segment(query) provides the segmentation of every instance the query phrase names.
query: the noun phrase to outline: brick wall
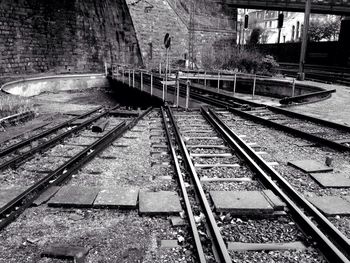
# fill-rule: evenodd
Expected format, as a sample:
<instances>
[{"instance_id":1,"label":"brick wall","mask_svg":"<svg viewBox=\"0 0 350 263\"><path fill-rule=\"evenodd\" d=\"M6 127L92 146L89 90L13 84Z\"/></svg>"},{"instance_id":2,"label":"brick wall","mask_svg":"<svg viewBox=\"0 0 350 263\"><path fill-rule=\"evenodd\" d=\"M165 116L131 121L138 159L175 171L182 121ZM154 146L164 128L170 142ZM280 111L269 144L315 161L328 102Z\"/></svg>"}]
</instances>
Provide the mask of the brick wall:
<instances>
[{"instance_id":1,"label":"brick wall","mask_svg":"<svg viewBox=\"0 0 350 263\"><path fill-rule=\"evenodd\" d=\"M1 0L0 5L0 76L18 74L50 72L84 72L101 71L105 60L122 63L142 63L138 45L130 15L125 0L15 0Z\"/></svg>"},{"instance_id":2,"label":"brick wall","mask_svg":"<svg viewBox=\"0 0 350 263\"><path fill-rule=\"evenodd\" d=\"M157 68L160 62L165 65L166 50L163 43L165 34L168 33L172 36L172 44L169 53L170 61L174 62L178 60L183 60L188 53L188 25L189 15L186 10L176 10L174 6L181 6L173 1L161 0L149 0L145 1L133 0L126 0L133 21L141 52L144 65L148 68ZM198 65L201 64L202 53L206 51L210 47L215 46L215 42L220 39L230 39L229 43L235 43L236 37L236 33L234 25L230 25L232 30L201 30L196 27L195 36L195 52ZM231 18L232 13L237 14L236 10L231 10L230 15ZM227 14L223 13L219 17L229 17ZM210 19L210 15L206 15L206 19ZM200 20L200 15L195 18ZM202 21L207 23L209 21Z\"/></svg>"}]
</instances>

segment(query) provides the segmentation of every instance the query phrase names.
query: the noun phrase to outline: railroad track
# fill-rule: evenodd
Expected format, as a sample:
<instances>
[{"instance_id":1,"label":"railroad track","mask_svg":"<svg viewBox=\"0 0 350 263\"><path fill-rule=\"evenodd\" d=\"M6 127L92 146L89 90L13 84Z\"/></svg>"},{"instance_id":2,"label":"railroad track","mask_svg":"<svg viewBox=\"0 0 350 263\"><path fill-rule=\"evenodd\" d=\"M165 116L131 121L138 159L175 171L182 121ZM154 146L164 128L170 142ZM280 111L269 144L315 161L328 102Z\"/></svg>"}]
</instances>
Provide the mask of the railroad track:
<instances>
[{"instance_id":1,"label":"railroad track","mask_svg":"<svg viewBox=\"0 0 350 263\"><path fill-rule=\"evenodd\" d=\"M169 226L169 219L160 215L155 217L144 216L139 203L139 213L133 211L134 206L129 208L117 207L111 204L89 207L91 209L81 209L86 206L70 206L66 204L57 204L52 200L64 189L73 188L77 191L86 192L93 192L99 189L100 193L112 188L116 193L110 192L111 196L124 191L128 197L131 191L143 186L143 190L136 194L141 204L142 195L156 191L167 191L177 188L176 184L160 177L165 174L163 169L172 170L170 166L162 164L165 160L163 152L153 152L151 156L154 163L148 169L143 166L138 168L140 160L149 150L148 134L154 150L158 149L166 150L163 144L167 139L162 136L163 128L160 122L160 115L154 109L151 113L148 109L139 117L124 121L105 135L115 133L101 145L94 142L97 148L88 147L74 157L75 161L69 159L69 166L63 165L54 171L56 177L46 178L40 181L42 185L35 189L31 190L32 198L26 190L26 200L18 200L6 214L2 214L1 228L12 221L27 205L34 204L30 209L13 224L1 233L5 236L14 232L20 224L26 227L25 233L19 234L24 237L37 235L38 225L40 230L39 239L51 240L45 243L54 243L63 238L67 244L83 244L87 247L92 246L94 251L89 254L89 262L95 262L109 260L116 262L127 260L131 262L136 262L140 260L139 254L144 262L162 262L176 258L176 262L196 262L192 255L193 247L191 235L187 231L187 226ZM168 250L160 249L156 252L152 252L154 239L177 239L181 246L177 246ZM56 185L61 189L50 200L44 199L38 194L44 190L46 184L51 187L43 193L50 192ZM32 256L33 252L24 251L19 252L15 250L17 260ZM52 220L60 225L47 227L46 223ZM56 227L60 232L65 237L58 237ZM30 242L36 246L36 239L32 238ZM144 246L148 247L147 255L145 255ZM91 162L82 168L90 159ZM119 202L125 200L117 198ZM40 254L36 249L34 253ZM97 154L98 158L92 159ZM168 176L173 173L167 172ZM41 204L42 201L48 205ZM110 145L107 150L106 145ZM150 165L148 161L146 167ZM71 229L75 229L73 234ZM123 133L128 130L127 134Z\"/></svg>"},{"instance_id":2,"label":"railroad track","mask_svg":"<svg viewBox=\"0 0 350 263\"><path fill-rule=\"evenodd\" d=\"M3 128L8 126L13 125L18 122L24 121L33 118L35 115L36 114L32 111L29 111L25 112L16 114L3 118L0 119L0 127Z\"/></svg>"},{"instance_id":3,"label":"railroad track","mask_svg":"<svg viewBox=\"0 0 350 263\"><path fill-rule=\"evenodd\" d=\"M204 91L202 90L198 90L191 95L193 98L211 105L228 109L232 112L244 118L261 123L267 126L284 131L294 136L312 141L317 144L323 145L334 149L347 152L350 151L350 127L348 126L314 117L290 111L277 107L260 104L222 94L216 94L212 91L207 95L203 95Z\"/></svg>"},{"instance_id":4,"label":"railroad track","mask_svg":"<svg viewBox=\"0 0 350 263\"><path fill-rule=\"evenodd\" d=\"M348 262L349 240L338 230L320 212L301 196L267 163L248 145L223 122L214 110L201 108L201 115L198 111L188 112L174 112L168 107L162 114L170 150L179 182L192 232L193 238L196 242L196 253L198 262L205 262L215 259L216 262L232 262L236 260L240 262L248 262L241 253L235 251L237 245L236 241L241 239L247 243L251 242L266 243L280 241L302 241L310 248L305 251L296 253L299 259L307 258L312 262L320 262L320 253L330 262ZM225 193L238 190L264 191L269 190L283 201L286 207L281 209L281 204L277 204L270 195L269 199L275 205L270 214L250 214L250 210L243 207L237 208L224 208L216 194L225 200ZM268 261L276 258L262 252L258 254L249 254L256 260L262 259ZM252 229L257 238L251 237L245 239L240 236L245 234L242 229L248 232ZM269 230L282 234L274 238L269 234ZM277 260L283 261L283 254L276 253ZM305 235L300 232L298 228L292 228L295 222ZM266 230L263 222L269 226ZM260 235L259 231L263 232L266 236ZM316 246L317 252L311 248Z\"/></svg>"},{"instance_id":5,"label":"railroad track","mask_svg":"<svg viewBox=\"0 0 350 263\"><path fill-rule=\"evenodd\" d=\"M306 79L314 81L314 80L329 83L337 83L343 85L350 85L350 73L349 68L333 67L329 68L326 66L306 65L305 67ZM285 74L289 76L295 77L298 72L298 65L291 63L280 63L281 68L280 71Z\"/></svg>"},{"instance_id":6,"label":"railroad track","mask_svg":"<svg viewBox=\"0 0 350 263\"><path fill-rule=\"evenodd\" d=\"M16 138L13 140L7 141L5 145L1 147L0 152L0 170L6 169L6 168L16 164L23 161L28 158L32 156L37 152L48 148L54 145L61 140L83 129L90 124L99 118L105 116L106 112L101 114L97 114L89 119L87 117L103 109L100 107L83 114L50 128L45 130L26 139L17 142Z\"/></svg>"},{"instance_id":7,"label":"railroad track","mask_svg":"<svg viewBox=\"0 0 350 263\"><path fill-rule=\"evenodd\" d=\"M144 116L152 109L150 107L139 116L132 119L128 118L117 118L112 116L108 116L110 109L98 114L95 111L84 114L83 118L91 114L97 114L84 119L80 119L81 123L58 135L54 134L53 138L37 146L25 153L8 160L1 165L4 167L10 167L9 163L14 164L18 164L18 160L24 162L23 156L32 158L32 154L45 150L46 152L30 161L26 162L16 169L8 169L6 174L2 176L2 187L16 185L17 189L11 188L10 192L4 193L12 198L6 203L2 203L0 209L0 229L2 229L14 220L27 208L32 205L37 198L50 187L61 184L86 163L102 151L115 140L132 127ZM20 147L27 145L31 139L45 136L56 132L57 130L72 124L72 120L62 124L41 134L40 136L36 135L23 145L17 144ZM84 130L93 123L100 124L105 128L99 133L93 132L94 125L91 130ZM107 118L109 123L106 127L106 119L101 122L101 118ZM75 138L72 134L80 132ZM73 120L79 120L79 117ZM55 144L60 141L59 145Z\"/></svg>"},{"instance_id":8,"label":"railroad track","mask_svg":"<svg viewBox=\"0 0 350 263\"><path fill-rule=\"evenodd\" d=\"M294 112L281 108L262 104L230 96L223 93L218 93L214 90L191 86L190 95L191 99L214 106L228 109L232 112L247 119L261 123L267 126L275 128L286 132L294 136L309 140L317 144L325 146L342 151L350 152L350 128L349 126ZM160 77L154 77L153 85L157 89L162 90L163 86L160 82ZM186 97L186 84L182 81L180 84L180 96ZM169 86L167 91L175 93L174 87ZM145 78L143 84L150 84L149 78Z\"/></svg>"}]
</instances>

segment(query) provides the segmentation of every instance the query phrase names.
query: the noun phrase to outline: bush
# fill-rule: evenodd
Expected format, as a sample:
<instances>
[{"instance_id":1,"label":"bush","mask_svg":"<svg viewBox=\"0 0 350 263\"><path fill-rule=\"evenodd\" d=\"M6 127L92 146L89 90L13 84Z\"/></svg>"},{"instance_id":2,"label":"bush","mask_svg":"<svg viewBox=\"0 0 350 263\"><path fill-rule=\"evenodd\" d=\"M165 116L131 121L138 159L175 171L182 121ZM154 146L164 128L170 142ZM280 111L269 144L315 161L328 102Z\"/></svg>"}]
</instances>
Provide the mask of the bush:
<instances>
[{"instance_id":1,"label":"bush","mask_svg":"<svg viewBox=\"0 0 350 263\"><path fill-rule=\"evenodd\" d=\"M244 73L262 74L267 75L276 74L279 66L273 57L269 55L264 55L256 50L243 48L239 50L237 47L226 47L224 48L220 48L215 51L211 48L207 48L203 50L202 57L202 64L204 69L211 70L237 70Z\"/></svg>"}]
</instances>

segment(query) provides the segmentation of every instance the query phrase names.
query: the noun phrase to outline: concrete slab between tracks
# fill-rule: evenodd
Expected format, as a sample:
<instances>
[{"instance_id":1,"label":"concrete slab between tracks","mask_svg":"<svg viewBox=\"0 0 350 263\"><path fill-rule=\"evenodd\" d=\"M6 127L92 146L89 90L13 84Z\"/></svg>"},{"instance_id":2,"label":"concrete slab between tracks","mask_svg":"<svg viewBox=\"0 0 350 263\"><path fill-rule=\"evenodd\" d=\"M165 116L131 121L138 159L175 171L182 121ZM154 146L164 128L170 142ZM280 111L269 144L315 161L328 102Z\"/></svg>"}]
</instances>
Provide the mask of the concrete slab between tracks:
<instances>
[{"instance_id":1,"label":"concrete slab between tracks","mask_svg":"<svg viewBox=\"0 0 350 263\"><path fill-rule=\"evenodd\" d=\"M282 205L282 211L285 205L280 201L278 197L271 193L267 191L263 192L259 191L210 191L210 195L213 201L215 208L217 212L229 212L236 215L253 215L268 214L272 214L276 211L280 211Z\"/></svg>"},{"instance_id":2,"label":"concrete slab between tracks","mask_svg":"<svg viewBox=\"0 0 350 263\"><path fill-rule=\"evenodd\" d=\"M52 196L56 194L61 187L57 186L52 186L49 188L44 192L35 200L34 200L33 204L34 206L38 206L48 201Z\"/></svg>"},{"instance_id":3,"label":"concrete slab between tracks","mask_svg":"<svg viewBox=\"0 0 350 263\"><path fill-rule=\"evenodd\" d=\"M305 250L306 246L301 242L299 241L295 241L297 242L277 243L253 243L233 242L228 242L228 250L231 251L266 251L287 250Z\"/></svg>"},{"instance_id":4,"label":"concrete slab between tracks","mask_svg":"<svg viewBox=\"0 0 350 263\"><path fill-rule=\"evenodd\" d=\"M308 197L308 200L315 206L323 213L328 216L343 215L350 215L350 196L343 197L337 196L322 196L320 197Z\"/></svg>"},{"instance_id":5,"label":"concrete slab between tracks","mask_svg":"<svg viewBox=\"0 0 350 263\"><path fill-rule=\"evenodd\" d=\"M78 207L76 208L92 207L94 201L100 190L100 189L93 187L70 186L64 186L49 200L48 205L54 207Z\"/></svg>"},{"instance_id":6,"label":"concrete slab between tracks","mask_svg":"<svg viewBox=\"0 0 350 263\"><path fill-rule=\"evenodd\" d=\"M330 167L318 162L314 160L296 160L294 161L289 161L288 164L293 166L305 172L310 173L324 172L328 172L333 170L334 169Z\"/></svg>"},{"instance_id":7,"label":"concrete slab between tracks","mask_svg":"<svg viewBox=\"0 0 350 263\"><path fill-rule=\"evenodd\" d=\"M310 174L313 179L323 187L342 188L349 188L350 186L350 179L347 175L343 174L323 173L313 173L311 174Z\"/></svg>"},{"instance_id":8,"label":"concrete slab between tracks","mask_svg":"<svg viewBox=\"0 0 350 263\"><path fill-rule=\"evenodd\" d=\"M67 186L66 186L65 186L60 189L60 187L52 187L41 195L34 203L35 205L39 205L47 201L49 206L56 207L89 208L87 207L100 208L108 208L131 209L135 209L137 206L139 192L139 188L133 187L112 187L100 189L96 187Z\"/></svg>"},{"instance_id":9,"label":"concrete slab between tracks","mask_svg":"<svg viewBox=\"0 0 350 263\"><path fill-rule=\"evenodd\" d=\"M169 191L149 192L144 191L140 191L139 198L139 213L147 215L159 215L176 214L182 211L179 197L176 192Z\"/></svg>"},{"instance_id":10,"label":"concrete slab between tracks","mask_svg":"<svg viewBox=\"0 0 350 263\"><path fill-rule=\"evenodd\" d=\"M179 226L185 226L187 225L187 221L178 216L174 216L170 217L170 219L172 226L176 227Z\"/></svg>"},{"instance_id":11,"label":"concrete slab between tracks","mask_svg":"<svg viewBox=\"0 0 350 263\"><path fill-rule=\"evenodd\" d=\"M45 250L41 253L41 257L45 257L63 259L67 259L74 260L74 262L83 262L84 257L85 258L89 251L89 249L87 248L75 246L59 245L53 245L43 249Z\"/></svg>"},{"instance_id":12,"label":"concrete slab between tracks","mask_svg":"<svg viewBox=\"0 0 350 263\"><path fill-rule=\"evenodd\" d=\"M136 208L139 193L139 189L137 188L123 187L113 187L115 188L102 189L98 194L93 204L93 207L100 208L106 207L111 208Z\"/></svg>"},{"instance_id":13,"label":"concrete slab between tracks","mask_svg":"<svg viewBox=\"0 0 350 263\"><path fill-rule=\"evenodd\" d=\"M178 240L161 240L160 243L160 248L168 248L172 249L173 248L177 248L181 246L178 244Z\"/></svg>"}]
</instances>

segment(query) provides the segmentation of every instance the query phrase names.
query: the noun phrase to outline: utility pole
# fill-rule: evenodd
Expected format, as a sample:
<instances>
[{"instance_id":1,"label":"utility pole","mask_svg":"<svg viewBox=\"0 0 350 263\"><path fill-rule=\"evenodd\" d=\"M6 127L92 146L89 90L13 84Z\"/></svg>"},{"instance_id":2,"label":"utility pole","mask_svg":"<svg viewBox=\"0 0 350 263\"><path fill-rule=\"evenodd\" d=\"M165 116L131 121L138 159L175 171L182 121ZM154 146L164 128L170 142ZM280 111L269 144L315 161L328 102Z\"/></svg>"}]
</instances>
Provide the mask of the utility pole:
<instances>
[{"instance_id":1,"label":"utility pole","mask_svg":"<svg viewBox=\"0 0 350 263\"><path fill-rule=\"evenodd\" d=\"M193 69L195 58L194 50L195 40L195 30L194 32L195 26L195 0L192 0L191 5L190 12L189 31L189 55L188 57L189 61L190 69Z\"/></svg>"},{"instance_id":2,"label":"utility pole","mask_svg":"<svg viewBox=\"0 0 350 263\"><path fill-rule=\"evenodd\" d=\"M241 49L241 45L242 33L241 35L242 31L242 20L238 21L237 20L237 24L239 24L239 29L238 33L239 31L238 46L239 50Z\"/></svg>"},{"instance_id":3,"label":"utility pole","mask_svg":"<svg viewBox=\"0 0 350 263\"><path fill-rule=\"evenodd\" d=\"M278 37L277 42L279 45L280 41L281 32L283 25L284 16L283 12L281 13L279 13L278 16L278 27L277 25L278 31Z\"/></svg>"},{"instance_id":4,"label":"utility pole","mask_svg":"<svg viewBox=\"0 0 350 263\"><path fill-rule=\"evenodd\" d=\"M299 69L298 76L298 80L304 80L305 78L305 71L304 73L305 65L305 59L307 46L308 38L309 24L311 9L311 0L306 0L305 12L304 19L304 25L303 32L301 49L300 56Z\"/></svg>"}]
</instances>

